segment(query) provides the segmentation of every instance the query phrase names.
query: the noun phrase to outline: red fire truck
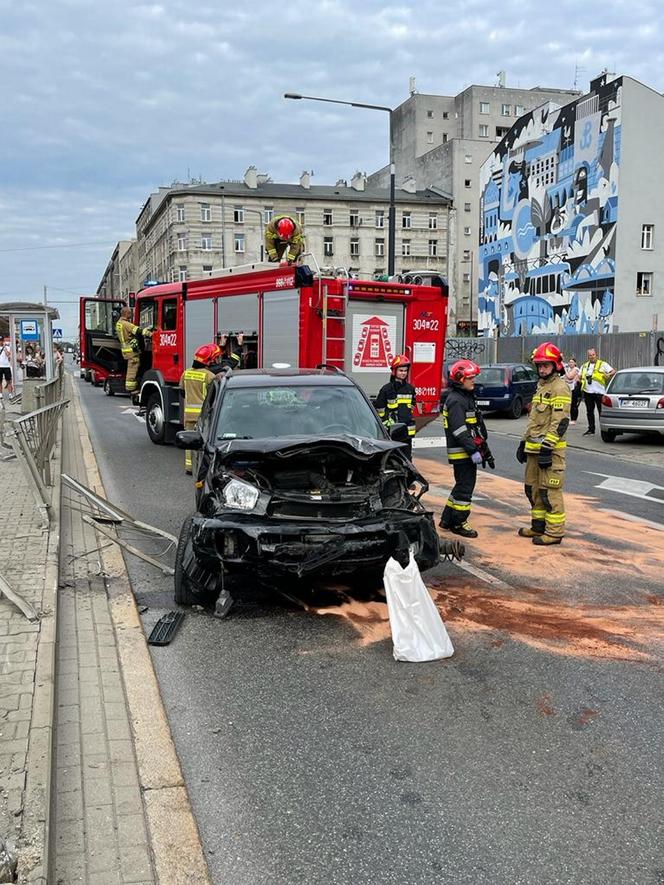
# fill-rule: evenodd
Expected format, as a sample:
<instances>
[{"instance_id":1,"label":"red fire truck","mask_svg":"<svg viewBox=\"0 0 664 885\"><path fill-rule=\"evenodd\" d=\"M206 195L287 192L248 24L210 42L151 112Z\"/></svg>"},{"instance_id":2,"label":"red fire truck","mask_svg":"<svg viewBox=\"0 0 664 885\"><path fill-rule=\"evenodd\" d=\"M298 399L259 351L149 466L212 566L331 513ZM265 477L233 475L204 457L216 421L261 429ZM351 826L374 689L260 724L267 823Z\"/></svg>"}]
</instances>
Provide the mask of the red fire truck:
<instances>
[{"instance_id":1,"label":"red fire truck","mask_svg":"<svg viewBox=\"0 0 664 885\"><path fill-rule=\"evenodd\" d=\"M121 354L120 343L116 335L115 327L121 308L125 306L125 301L90 297L80 298L79 313L79 329L80 371L81 377L97 386L103 385L105 393L110 396L117 392L124 391L125 377L125 362Z\"/></svg>"},{"instance_id":2,"label":"red fire truck","mask_svg":"<svg viewBox=\"0 0 664 885\"><path fill-rule=\"evenodd\" d=\"M447 317L448 288L442 277L428 277L428 285L360 280L314 273L307 266L279 266L259 264L225 270L205 279L152 286L137 293L134 320L141 328L154 327L152 338L147 341L138 402L145 408L147 432L156 444L170 443L182 425L178 382L198 346L214 340L217 332L228 336L231 342L242 331L241 359L243 368L273 367L278 364L309 369L321 364L333 365L349 374L372 397L388 379L390 361L397 353L406 352L412 360L411 383L417 388L418 424L424 424L438 413Z\"/></svg>"}]
</instances>

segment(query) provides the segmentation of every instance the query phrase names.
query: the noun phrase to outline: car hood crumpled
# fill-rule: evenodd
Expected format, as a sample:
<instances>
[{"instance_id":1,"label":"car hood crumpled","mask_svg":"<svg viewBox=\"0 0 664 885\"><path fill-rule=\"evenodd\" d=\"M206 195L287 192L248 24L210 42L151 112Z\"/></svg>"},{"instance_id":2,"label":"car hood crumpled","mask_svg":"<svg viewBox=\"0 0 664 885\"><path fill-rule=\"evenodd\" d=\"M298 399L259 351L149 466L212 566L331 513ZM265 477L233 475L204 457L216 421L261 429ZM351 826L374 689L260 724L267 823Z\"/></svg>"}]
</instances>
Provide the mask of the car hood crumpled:
<instances>
[{"instance_id":1,"label":"car hood crumpled","mask_svg":"<svg viewBox=\"0 0 664 885\"><path fill-rule=\"evenodd\" d=\"M294 437L287 439L236 439L223 441L216 446L216 460L222 463L242 457L265 456L280 458L288 458L324 450L337 449L353 456L363 459L369 459L379 456L383 456L404 447L401 443L386 440L372 439L348 434L322 438L317 436Z\"/></svg>"}]
</instances>

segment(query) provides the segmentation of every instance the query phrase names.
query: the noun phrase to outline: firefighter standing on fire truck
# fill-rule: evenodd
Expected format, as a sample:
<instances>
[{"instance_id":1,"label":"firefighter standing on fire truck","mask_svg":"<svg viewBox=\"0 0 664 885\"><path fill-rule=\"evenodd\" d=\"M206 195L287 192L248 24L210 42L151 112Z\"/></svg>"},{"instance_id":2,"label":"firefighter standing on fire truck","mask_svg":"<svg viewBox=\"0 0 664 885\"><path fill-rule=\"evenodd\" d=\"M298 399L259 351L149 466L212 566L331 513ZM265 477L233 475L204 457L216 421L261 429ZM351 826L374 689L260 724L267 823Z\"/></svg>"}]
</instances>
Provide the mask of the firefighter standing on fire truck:
<instances>
[{"instance_id":1,"label":"firefighter standing on fire truck","mask_svg":"<svg viewBox=\"0 0 664 885\"><path fill-rule=\"evenodd\" d=\"M184 430L193 430L198 420L210 383L215 379L215 374L210 370L209 366L215 363L221 354L220 348L214 343L209 343L198 348L194 354L192 367L184 371L180 379L179 386L181 393L184 397L183 416ZM185 473L192 474L192 450L185 450Z\"/></svg>"},{"instance_id":2,"label":"firefighter standing on fire truck","mask_svg":"<svg viewBox=\"0 0 664 885\"><path fill-rule=\"evenodd\" d=\"M303 234L303 228L294 218L288 215L280 215L273 218L265 228L265 249L270 262L281 261L285 253L288 263L293 263L304 249Z\"/></svg>"},{"instance_id":3,"label":"firefighter standing on fire truck","mask_svg":"<svg viewBox=\"0 0 664 885\"><path fill-rule=\"evenodd\" d=\"M123 307L115 327L116 333L120 342L122 356L127 361L125 381L125 388L127 392L133 393L138 387L137 378L140 362L140 346L138 338L139 333L148 338L153 332L148 328L142 329L131 322L132 309L128 307Z\"/></svg>"},{"instance_id":4,"label":"firefighter standing on fire truck","mask_svg":"<svg viewBox=\"0 0 664 885\"><path fill-rule=\"evenodd\" d=\"M486 441L488 433L481 413L477 405L474 391L475 379L480 373L480 367L471 360L460 359L449 368L450 389L445 399L443 409L443 421L446 437L448 460L453 468L455 482L442 513L439 526L463 537L475 538L479 533L468 524L473 493L476 483L478 466L487 464L495 470L495 462Z\"/></svg>"},{"instance_id":5,"label":"firefighter standing on fire truck","mask_svg":"<svg viewBox=\"0 0 664 885\"><path fill-rule=\"evenodd\" d=\"M525 435L518 447L516 455L518 461L525 465L525 492L531 505L531 527L519 529L518 534L522 537L531 538L534 544L544 546L561 544L565 529L565 514L563 493L566 443L564 439L570 420L571 392L563 377L564 369L561 351L553 344L548 342L536 348L531 358L538 371L539 381L533 400Z\"/></svg>"},{"instance_id":6,"label":"firefighter standing on fire truck","mask_svg":"<svg viewBox=\"0 0 664 885\"><path fill-rule=\"evenodd\" d=\"M407 380L408 375L411 364L410 359L404 354L395 356L390 365L391 373L390 381L381 388L376 398L375 407L382 422L387 428L396 423L403 423L407 426L409 440L407 444L406 454L410 460L412 456L412 440L416 432L416 427L413 415L415 406L416 390Z\"/></svg>"}]
</instances>

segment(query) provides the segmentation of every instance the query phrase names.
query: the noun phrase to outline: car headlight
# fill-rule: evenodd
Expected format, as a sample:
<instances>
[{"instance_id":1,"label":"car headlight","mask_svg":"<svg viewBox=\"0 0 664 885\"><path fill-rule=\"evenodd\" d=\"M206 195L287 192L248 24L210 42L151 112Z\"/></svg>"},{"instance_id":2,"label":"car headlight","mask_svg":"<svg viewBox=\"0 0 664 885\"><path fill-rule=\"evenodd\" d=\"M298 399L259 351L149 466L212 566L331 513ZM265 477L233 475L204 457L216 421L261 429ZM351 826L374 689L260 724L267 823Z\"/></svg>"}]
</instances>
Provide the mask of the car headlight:
<instances>
[{"instance_id":1,"label":"car headlight","mask_svg":"<svg viewBox=\"0 0 664 885\"><path fill-rule=\"evenodd\" d=\"M228 507L243 510L252 510L257 504L259 497L259 492L254 486L236 479L232 479L223 489L223 496L224 502Z\"/></svg>"}]
</instances>

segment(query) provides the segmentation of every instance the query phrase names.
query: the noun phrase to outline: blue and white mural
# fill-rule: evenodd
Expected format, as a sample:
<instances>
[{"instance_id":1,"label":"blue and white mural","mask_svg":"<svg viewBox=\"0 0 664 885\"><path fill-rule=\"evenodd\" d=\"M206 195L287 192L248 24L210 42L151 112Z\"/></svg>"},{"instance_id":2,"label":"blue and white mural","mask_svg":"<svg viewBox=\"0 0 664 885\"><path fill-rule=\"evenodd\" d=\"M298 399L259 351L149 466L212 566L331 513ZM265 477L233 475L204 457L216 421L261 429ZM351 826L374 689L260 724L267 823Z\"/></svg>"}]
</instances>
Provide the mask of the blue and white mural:
<instances>
[{"instance_id":1,"label":"blue and white mural","mask_svg":"<svg viewBox=\"0 0 664 885\"><path fill-rule=\"evenodd\" d=\"M519 119L481 168L481 229L480 233L478 327L489 335L499 326L502 335L601 333L610 331L614 304L615 251L620 158L622 78L610 80L604 75L591 83L591 92L563 108L548 104Z\"/></svg>"}]
</instances>

